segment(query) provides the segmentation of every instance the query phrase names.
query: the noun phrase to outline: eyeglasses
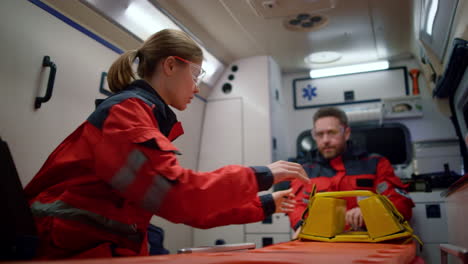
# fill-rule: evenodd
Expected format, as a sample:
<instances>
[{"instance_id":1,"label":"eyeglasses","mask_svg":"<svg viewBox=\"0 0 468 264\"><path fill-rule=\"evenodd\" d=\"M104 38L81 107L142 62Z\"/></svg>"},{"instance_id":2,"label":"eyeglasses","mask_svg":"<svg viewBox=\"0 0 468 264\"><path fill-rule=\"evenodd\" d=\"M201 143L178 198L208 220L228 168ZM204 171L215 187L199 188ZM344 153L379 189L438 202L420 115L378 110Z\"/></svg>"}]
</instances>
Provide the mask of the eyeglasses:
<instances>
[{"instance_id":1,"label":"eyeglasses","mask_svg":"<svg viewBox=\"0 0 468 264\"><path fill-rule=\"evenodd\" d=\"M197 86L200 85L201 81L205 74L206 73L205 70L203 70L201 66L188 60L182 58L177 56L172 56L179 60L188 64L189 64L191 70L192 76L192 78L194 82Z\"/></svg>"},{"instance_id":2,"label":"eyeglasses","mask_svg":"<svg viewBox=\"0 0 468 264\"><path fill-rule=\"evenodd\" d=\"M314 131L312 132L312 136L316 139L323 139L325 136L326 135L331 138L335 138L344 133L345 129L346 128L342 127L338 129L331 129L323 131Z\"/></svg>"}]
</instances>

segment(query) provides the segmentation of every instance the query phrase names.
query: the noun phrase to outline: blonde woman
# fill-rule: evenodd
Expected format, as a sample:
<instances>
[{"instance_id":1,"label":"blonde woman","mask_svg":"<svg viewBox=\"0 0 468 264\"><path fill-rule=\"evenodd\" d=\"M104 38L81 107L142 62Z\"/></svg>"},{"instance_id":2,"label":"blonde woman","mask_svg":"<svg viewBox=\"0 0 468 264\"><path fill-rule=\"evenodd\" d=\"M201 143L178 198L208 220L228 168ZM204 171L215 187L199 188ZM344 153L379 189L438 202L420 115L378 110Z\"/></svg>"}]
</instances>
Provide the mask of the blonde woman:
<instances>
[{"instance_id":1,"label":"blonde woman","mask_svg":"<svg viewBox=\"0 0 468 264\"><path fill-rule=\"evenodd\" d=\"M183 111L198 91L198 84L204 72L201 66L203 55L198 45L185 33L175 30L163 30L151 36L138 50L128 51L115 61L108 71L108 85L115 94L102 102L86 121L61 143L50 156L39 172L25 189L37 225L40 241L37 258L101 257L147 255L147 227L151 217L155 214L176 223L183 223L198 227L210 227L234 223L244 223L262 220L265 216L274 212L289 212L294 206L290 190L259 197L256 192L269 189L272 184L285 180L300 179L307 182L306 174L300 165L281 161L262 167L227 166L210 172L197 172L180 167L176 155L179 151L171 142L184 132L170 106ZM131 67L137 59L138 65L136 74Z\"/></svg>"}]
</instances>

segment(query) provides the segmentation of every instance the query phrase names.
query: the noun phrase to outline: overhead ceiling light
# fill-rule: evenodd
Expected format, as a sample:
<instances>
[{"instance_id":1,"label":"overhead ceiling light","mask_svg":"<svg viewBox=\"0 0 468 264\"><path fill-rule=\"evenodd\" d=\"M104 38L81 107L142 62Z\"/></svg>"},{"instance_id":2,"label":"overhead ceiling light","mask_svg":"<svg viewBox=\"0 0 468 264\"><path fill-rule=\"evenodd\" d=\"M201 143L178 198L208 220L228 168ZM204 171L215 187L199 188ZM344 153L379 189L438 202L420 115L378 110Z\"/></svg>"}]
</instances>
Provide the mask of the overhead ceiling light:
<instances>
[{"instance_id":1,"label":"overhead ceiling light","mask_svg":"<svg viewBox=\"0 0 468 264\"><path fill-rule=\"evenodd\" d=\"M337 67L328 68L312 70L310 72L310 78L317 78L330 76L334 76L348 74L373 71L379 70L388 69L389 65L389 61L378 61L376 62L368 63Z\"/></svg>"},{"instance_id":2,"label":"overhead ceiling light","mask_svg":"<svg viewBox=\"0 0 468 264\"><path fill-rule=\"evenodd\" d=\"M129 3L128 7L118 19L127 29L139 37L143 40L145 40L153 34L157 32L166 28L179 29L176 24L172 21L165 15L156 8L150 3L146 1L134 1Z\"/></svg>"},{"instance_id":3,"label":"overhead ceiling light","mask_svg":"<svg viewBox=\"0 0 468 264\"><path fill-rule=\"evenodd\" d=\"M304 61L308 64L313 64L315 63L320 64L331 63L336 61L340 59L341 58L341 54L337 52L331 51L324 51L322 52L318 52L312 53L309 55L305 57Z\"/></svg>"},{"instance_id":4,"label":"overhead ceiling light","mask_svg":"<svg viewBox=\"0 0 468 264\"><path fill-rule=\"evenodd\" d=\"M122 27L142 41L147 39L153 34L164 29L176 29L184 31L190 34L188 30L171 16L163 10L148 0L130 0L110 1L88 0L80 0L109 19ZM206 50L197 38L192 36L202 49L204 56L202 67L206 70L206 74L202 81L207 84L212 86L221 74L224 66L216 57Z\"/></svg>"}]
</instances>

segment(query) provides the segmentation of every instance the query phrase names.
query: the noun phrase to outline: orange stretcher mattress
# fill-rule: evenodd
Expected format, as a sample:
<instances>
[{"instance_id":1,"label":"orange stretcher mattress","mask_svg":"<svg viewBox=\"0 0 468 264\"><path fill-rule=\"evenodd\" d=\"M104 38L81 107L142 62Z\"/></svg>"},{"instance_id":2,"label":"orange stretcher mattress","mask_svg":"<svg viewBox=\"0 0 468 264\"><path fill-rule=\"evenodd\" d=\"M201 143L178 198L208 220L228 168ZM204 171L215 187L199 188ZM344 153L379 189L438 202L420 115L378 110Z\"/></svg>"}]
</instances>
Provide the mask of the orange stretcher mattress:
<instances>
[{"instance_id":1,"label":"orange stretcher mattress","mask_svg":"<svg viewBox=\"0 0 468 264\"><path fill-rule=\"evenodd\" d=\"M379 243L333 243L301 241L292 241L290 242L280 243L263 248L245 251L212 253L201 253L139 257L104 259L76 260L42 261L35 263L48 264L102 264L106 263L117 264L125 263L130 264L155 264L159 263L182 264L193 264L198 263L208 264L212 263L235 264L265 264L269 263L280 264L297 264L301 263L338 264L349 263L356 264L389 263L387 264L424 263L421 259L416 257L416 244L414 243L404 245ZM33 262L14 262L32 264Z\"/></svg>"}]
</instances>

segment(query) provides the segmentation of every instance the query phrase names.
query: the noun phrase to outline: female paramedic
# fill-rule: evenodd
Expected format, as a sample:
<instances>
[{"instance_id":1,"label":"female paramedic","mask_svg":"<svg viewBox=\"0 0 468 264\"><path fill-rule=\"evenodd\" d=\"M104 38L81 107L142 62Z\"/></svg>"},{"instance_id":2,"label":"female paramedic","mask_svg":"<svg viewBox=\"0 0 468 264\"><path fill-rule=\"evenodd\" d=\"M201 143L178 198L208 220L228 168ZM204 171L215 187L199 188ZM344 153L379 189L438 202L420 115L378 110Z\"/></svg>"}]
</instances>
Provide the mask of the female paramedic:
<instances>
[{"instance_id":1,"label":"female paramedic","mask_svg":"<svg viewBox=\"0 0 468 264\"><path fill-rule=\"evenodd\" d=\"M203 57L200 47L184 32L173 30L163 30L151 36L138 50L128 51L120 56L108 70L108 85L115 94L104 100L88 118L54 150L38 173L25 189L37 226L40 242L37 252L39 258L79 258L148 255L146 227L154 214L173 222L204 228L229 224L259 221L275 211L281 211L275 204L291 209L294 205L286 198L290 192L258 197L257 192L268 189L275 183L286 180L300 179L307 183L307 176L299 164L279 161L264 167L246 167L235 165L226 166L211 172L197 172L180 167L176 157L178 150L171 142L184 132L170 106L183 111L198 91L197 85L204 73L201 64ZM134 61L138 61L137 78L132 69Z\"/></svg>"}]
</instances>

